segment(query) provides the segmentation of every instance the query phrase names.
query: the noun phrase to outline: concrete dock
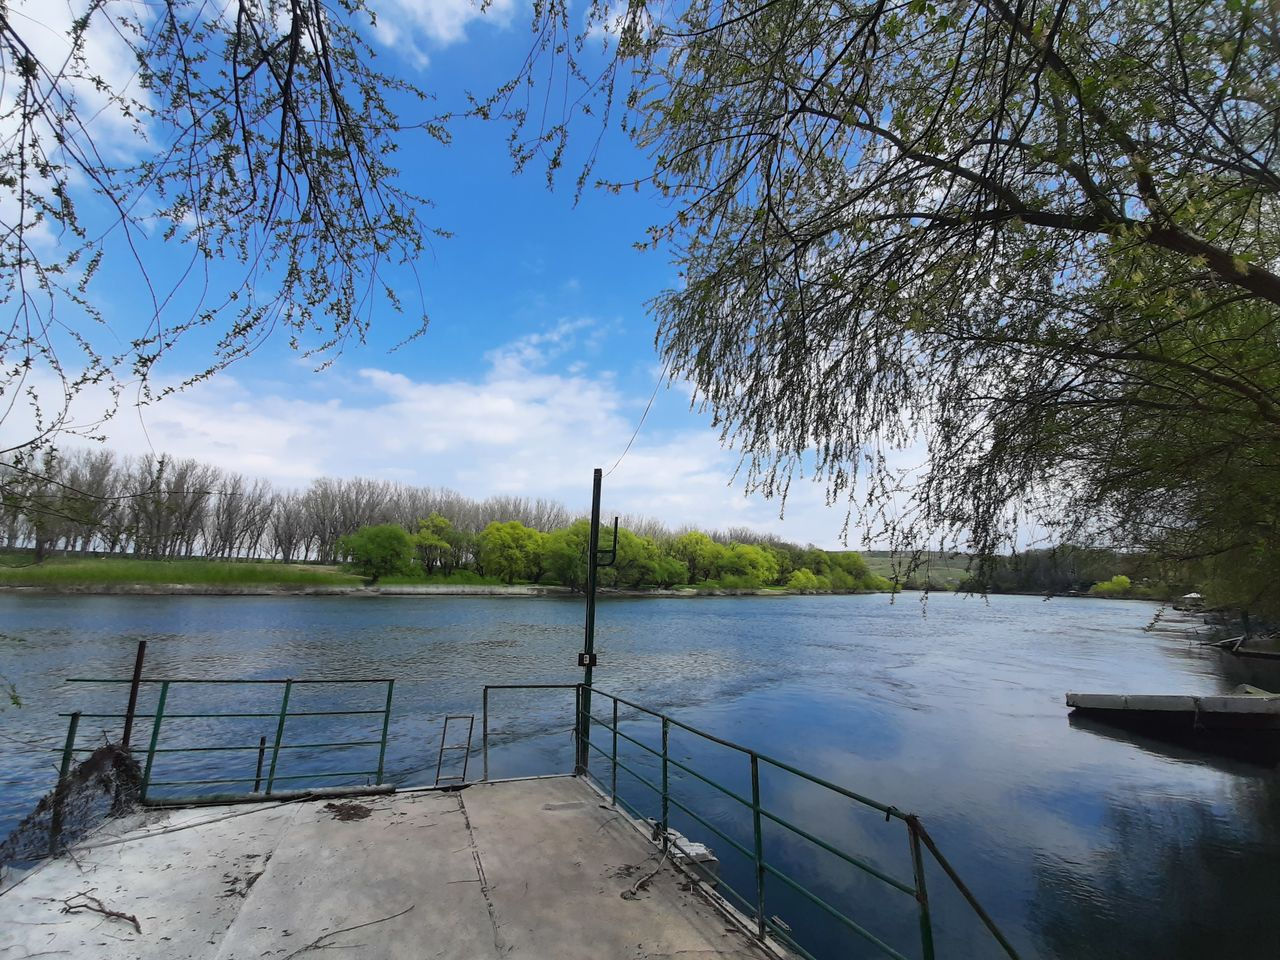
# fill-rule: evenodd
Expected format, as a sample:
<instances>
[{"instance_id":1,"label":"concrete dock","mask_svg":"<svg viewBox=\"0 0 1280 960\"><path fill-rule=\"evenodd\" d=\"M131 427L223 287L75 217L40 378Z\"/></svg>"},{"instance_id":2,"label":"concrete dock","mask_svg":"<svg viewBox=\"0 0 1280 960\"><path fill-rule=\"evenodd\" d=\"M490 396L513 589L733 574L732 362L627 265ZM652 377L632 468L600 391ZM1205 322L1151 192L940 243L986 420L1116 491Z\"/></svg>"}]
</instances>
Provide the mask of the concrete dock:
<instances>
[{"instance_id":1,"label":"concrete dock","mask_svg":"<svg viewBox=\"0 0 1280 960\"><path fill-rule=\"evenodd\" d=\"M1112 722L1148 726L1154 729L1163 729L1253 731L1269 734L1280 733L1280 696L1263 691L1258 694L1246 693L1201 696L1187 695L1139 695L1066 693L1066 704L1076 712Z\"/></svg>"},{"instance_id":2,"label":"concrete dock","mask_svg":"<svg viewBox=\"0 0 1280 960\"><path fill-rule=\"evenodd\" d=\"M0 894L0 960L59 955L98 960L309 960L327 955L373 960L481 960L510 957L544 960L767 958L783 955L753 939L718 906L716 897L671 864L625 815L579 778L555 778L476 784L454 791L411 791L388 795L141 812L108 824L64 856L47 862Z\"/></svg>"}]
</instances>

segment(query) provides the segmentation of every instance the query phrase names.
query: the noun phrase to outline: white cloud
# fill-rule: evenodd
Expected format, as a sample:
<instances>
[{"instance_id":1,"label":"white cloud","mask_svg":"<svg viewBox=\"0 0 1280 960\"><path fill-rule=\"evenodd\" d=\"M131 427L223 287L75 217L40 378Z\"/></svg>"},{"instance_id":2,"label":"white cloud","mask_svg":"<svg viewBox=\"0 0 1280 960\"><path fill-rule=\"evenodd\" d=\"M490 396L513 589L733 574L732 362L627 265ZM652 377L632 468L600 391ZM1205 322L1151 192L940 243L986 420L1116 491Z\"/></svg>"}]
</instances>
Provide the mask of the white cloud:
<instances>
[{"instance_id":1,"label":"white cloud","mask_svg":"<svg viewBox=\"0 0 1280 960\"><path fill-rule=\"evenodd\" d=\"M70 154L93 151L107 163L135 160L140 143L138 110L130 117L115 97L125 97L146 105L151 99L135 83L138 66L135 56L111 19L112 11L94 11L82 40L83 65L72 58L73 23L86 14L87 0L13 0L5 11L10 27L44 70L34 92L38 95L48 94L48 77L59 76L58 89L63 97L76 104L76 116L83 127L67 131L67 147L58 148L59 132L37 116L27 128L21 122L24 111L19 108L20 85L11 81L0 86L0 150L16 154L18 138L37 138L62 177L78 189L92 188ZM30 195L47 196L55 185L52 178L33 165L27 172L25 210L15 188L0 191L0 222L10 227L23 217L28 232L24 240L45 255L57 249L57 228L47 217L37 221ZM127 14L144 23L151 17L147 9L128 5Z\"/></svg>"},{"instance_id":2,"label":"white cloud","mask_svg":"<svg viewBox=\"0 0 1280 960\"><path fill-rule=\"evenodd\" d=\"M540 368L563 353L573 345L577 332L598 326L593 318L563 319L549 330L526 335L488 352L485 357L494 367L495 372L518 375L526 369Z\"/></svg>"},{"instance_id":3,"label":"white cloud","mask_svg":"<svg viewBox=\"0 0 1280 960\"><path fill-rule=\"evenodd\" d=\"M502 26L508 23L516 6L515 0L491 0L487 5L477 0L374 0L374 8L377 14L376 34L382 43L403 53L420 68L425 67L428 61L427 48L447 46L465 40L469 25L481 19Z\"/></svg>"},{"instance_id":4,"label":"white cloud","mask_svg":"<svg viewBox=\"0 0 1280 960\"><path fill-rule=\"evenodd\" d=\"M296 488L320 476L372 476L414 484L451 487L474 497L502 494L553 497L575 510L587 507L592 468L609 468L621 454L648 399L648 389L634 395L620 394L614 371L576 372L566 356L556 370L552 361L591 338L599 326L588 320L567 320L489 351L485 372L471 379L425 380L371 366L349 372L342 365L301 386L325 388L300 395L225 374L141 410L125 407L103 429L110 447L124 453L161 452L199 460ZM716 432L691 413L675 427L663 426L652 414L629 452L605 483L607 513L653 516L673 526L688 524L710 529L742 525L836 548L845 510L825 507L821 488L805 483L794 484L785 522L778 519L778 503L743 495L740 485L730 483L738 457L720 447ZM86 394L76 403L86 421L102 407L102 397ZM3 431L12 434L22 426L10 420Z\"/></svg>"},{"instance_id":5,"label":"white cloud","mask_svg":"<svg viewBox=\"0 0 1280 960\"><path fill-rule=\"evenodd\" d=\"M95 139L95 146L107 161L131 158L136 150L135 118L125 114L114 97L123 96L149 103L149 97L134 84L138 69L137 59L112 18L125 15L145 24L151 15L144 5L128 4L128 10L100 12L91 18L83 37L84 66L71 61L73 24L84 16L90 4L85 0L18 0L10 5L9 15L18 34L49 75L61 75L60 89L77 103L77 116ZM14 89L7 87L3 90L5 113L12 111Z\"/></svg>"}]
</instances>

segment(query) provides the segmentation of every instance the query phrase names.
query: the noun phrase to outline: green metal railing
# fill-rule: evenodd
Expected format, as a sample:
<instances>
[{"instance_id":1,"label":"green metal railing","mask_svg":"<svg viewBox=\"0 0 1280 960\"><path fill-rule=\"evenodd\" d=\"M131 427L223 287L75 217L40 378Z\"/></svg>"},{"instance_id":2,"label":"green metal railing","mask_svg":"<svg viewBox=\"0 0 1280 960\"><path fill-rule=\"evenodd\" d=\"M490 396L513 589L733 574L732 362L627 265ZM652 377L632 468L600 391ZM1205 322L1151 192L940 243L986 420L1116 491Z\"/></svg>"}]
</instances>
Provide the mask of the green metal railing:
<instances>
[{"instance_id":1,"label":"green metal railing","mask_svg":"<svg viewBox=\"0 0 1280 960\"><path fill-rule=\"evenodd\" d=\"M775 880L889 958L911 959L766 857L765 825L783 829L915 902L923 960L935 958L933 922L925 875L928 854L1010 959L1018 960L1018 954L943 854L917 817L773 758L621 697L580 684L505 684L483 686L482 742L483 780L489 780L490 692L497 690L574 690L574 773L590 779L612 802L640 820L647 818L618 791L618 770L622 770L655 795L660 812L655 824L663 850L689 853L671 831L672 810L677 810L733 848L750 865L754 888L747 897L727 883L717 888L752 921L758 939L773 938L809 960L817 959L792 936L786 923L769 913L769 888ZM257 679L139 678L129 679L70 678L67 683L159 685L154 712L135 716L152 721L142 774L141 799L146 803L152 787L196 788L255 781L253 794L171 794L153 802L220 802L273 796L277 783L333 778L372 777L374 786L382 783L395 681L391 679ZM767 770L793 776L904 825L912 879L905 880L813 834L767 807L762 798L762 773ZM178 687L213 685L275 685L281 687L279 708L271 711L176 712L171 709L171 691ZM272 721L273 737L262 736L256 744L189 746L164 746L161 738L178 720L256 719ZM736 752L746 760L750 796L721 783L671 754L671 736L677 730ZM751 814L751 840L749 845L731 835L672 792L673 769L716 790ZM237 752L257 754L255 774L206 778L158 780L151 778L158 754L220 754ZM291 698L299 686L372 684L386 687L380 707L367 709L290 710ZM359 716L380 719L379 739L285 742L288 721L298 718ZM377 746L376 769L281 774L281 753L291 750L332 750ZM70 718L59 783L66 781L73 754L93 752L96 748L75 746L77 731L87 719L123 720L128 725L136 714L78 712L59 715ZM620 728L620 706L635 712L625 720L649 717L660 724L657 748ZM654 779L619 758L620 741L635 745L659 765L660 774ZM587 766L593 751L610 762L608 785ZM591 712L592 694L611 706L610 717L600 717ZM55 805L50 844L55 849L60 812ZM591 726L608 735L608 747L592 741Z\"/></svg>"},{"instance_id":2,"label":"green metal railing","mask_svg":"<svg viewBox=\"0 0 1280 960\"><path fill-rule=\"evenodd\" d=\"M334 679L291 678L263 679L141 678L136 683L160 685L154 714L94 713L59 714L70 719L71 728L63 751L65 767L73 753L92 753L95 748L75 748L75 727L81 719L123 720L129 726L134 718L153 721L143 767L140 798L145 804L153 787L198 787L255 782L253 794L219 794L214 797L201 795L199 799L245 799L272 796L277 783L335 778L372 777L375 785L382 783L395 680L386 678ZM276 685L283 688L278 709L270 711L173 712L169 709L171 688L210 685ZM160 746L162 730L169 731L165 721L236 719L274 720L271 746L264 735L257 744L198 746ZM168 780L152 779L157 754L217 754L249 751L258 755L254 775ZM289 719L352 716L381 717L380 739L285 743L286 726ZM297 686L371 684L385 686L385 698L380 707L370 709L290 710L290 698ZM358 770L333 770L316 773L283 775L279 771L282 751L339 749L376 746L378 750L376 768ZM132 679L68 678L69 683L102 684L134 684ZM270 758L263 791L262 784L264 762L268 753Z\"/></svg>"},{"instance_id":3,"label":"green metal railing","mask_svg":"<svg viewBox=\"0 0 1280 960\"><path fill-rule=\"evenodd\" d=\"M926 852L931 856L1009 958L1018 960L1017 952L948 861L918 818L781 761L620 697L583 684L546 684L538 685L491 685L484 688L482 730L483 777L488 780L489 690L575 689L575 734L576 758L597 753L610 760L610 782L606 785L579 761L576 773L590 778L613 802L641 821L647 818L618 793L617 772L621 769L658 796L660 802L659 835L664 850L682 847L670 834L670 816L673 806L733 848L753 866L755 895L750 900L726 883L717 889L731 896L733 904L754 920L756 937L763 940L771 936L806 958L817 960L768 912L767 878L773 878L821 910L883 954L896 960L910 960L906 955L885 942L838 908L767 860L765 855L764 824L770 822L814 845L892 889L914 899L918 918L921 954L927 960L935 958L932 915L925 879ZM764 806L761 799L761 767L792 775L904 824L913 877L905 881L820 838ZM744 796L670 755L670 735L673 727L744 755L749 765L750 797ZM751 812L753 843L748 847L671 794L671 767L713 788ZM619 729L619 704L661 723L660 750ZM660 783L656 783L618 757L619 739L641 748L661 765ZM589 693L611 702L611 719L589 714L584 708ZM609 732L609 750L590 740L591 724Z\"/></svg>"}]
</instances>

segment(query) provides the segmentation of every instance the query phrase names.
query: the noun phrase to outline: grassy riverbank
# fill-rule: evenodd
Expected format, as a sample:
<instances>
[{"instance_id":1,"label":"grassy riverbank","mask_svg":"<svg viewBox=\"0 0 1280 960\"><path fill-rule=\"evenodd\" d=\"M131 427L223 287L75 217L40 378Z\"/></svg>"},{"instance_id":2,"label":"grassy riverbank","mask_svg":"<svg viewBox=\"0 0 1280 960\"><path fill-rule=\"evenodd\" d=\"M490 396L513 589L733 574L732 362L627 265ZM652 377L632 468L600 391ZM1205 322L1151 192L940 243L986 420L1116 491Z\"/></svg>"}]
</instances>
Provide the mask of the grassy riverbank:
<instances>
[{"instance_id":1,"label":"grassy riverbank","mask_svg":"<svg viewBox=\"0 0 1280 960\"><path fill-rule=\"evenodd\" d=\"M457 570L447 575L441 574L426 575L416 574L384 576L377 581L379 586L419 586L423 585L440 586L499 586L507 583L499 577L487 577L468 570ZM520 581L521 585L527 581Z\"/></svg>"},{"instance_id":2,"label":"grassy riverbank","mask_svg":"<svg viewBox=\"0 0 1280 960\"><path fill-rule=\"evenodd\" d=\"M518 596L570 594L570 590L545 577L540 582L518 581L514 584L467 570L453 571L449 576L391 575L374 582L333 564L256 561L155 561L118 557L52 557L41 563L32 563L30 555L9 554L0 558L0 590L44 590L50 593L159 594L361 594ZM883 593L879 590L789 590L776 585L760 588L729 582L710 580L663 589L630 589L602 588L602 594L622 596L781 596L807 594ZM936 590L956 590L957 570L947 570L948 576L939 577L935 567L928 579ZM913 581L901 586L909 590L924 586Z\"/></svg>"},{"instance_id":3,"label":"grassy riverbank","mask_svg":"<svg viewBox=\"0 0 1280 960\"><path fill-rule=\"evenodd\" d=\"M399 595L562 595L571 591L552 582L508 584L499 578L481 576L471 571L456 571L449 575L387 576L373 583L338 566L254 561L235 562L204 560L167 561L120 558L54 557L35 565L28 556L13 554L0 558L0 589L29 589L59 593L217 594L365 593ZM778 587L748 589L711 581L665 589L621 590L603 587L602 593L623 596L704 596L785 595L797 592Z\"/></svg>"},{"instance_id":4,"label":"grassy riverbank","mask_svg":"<svg viewBox=\"0 0 1280 960\"><path fill-rule=\"evenodd\" d=\"M862 556L870 572L891 581L896 580L909 589L915 589L929 584L933 589L953 591L969 580L971 574L969 557L963 555L927 553L915 558L917 566L912 567L910 556L882 551L863 551Z\"/></svg>"},{"instance_id":5,"label":"grassy riverbank","mask_svg":"<svg viewBox=\"0 0 1280 960\"><path fill-rule=\"evenodd\" d=\"M285 563L265 561L153 560L113 557L52 557L36 565L27 554L0 555L0 589L26 589L73 593L210 594L378 593L412 595L546 595L567 593L569 589L546 577L537 583L522 580L510 585L502 578L483 576L468 570L457 570L448 575L391 575L374 582L335 565ZM777 586L754 587L731 581L709 580L662 589L648 588L628 589L602 588L602 593L623 596L775 596L811 593L885 592L870 589L803 591ZM935 565L928 576L902 584L902 589L918 589L928 583L937 591L955 591L962 569L958 562L951 567ZM883 557L868 558L874 572L883 576L894 573Z\"/></svg>"},{"instance_id":6,"label":"grassy riverbank","mask_svg":"<svg viewBox=\"0 0 1280 960\"><path fill-rule=\"evenodd\" d=\"M361 587L366 582L363 578L332 566L255 562L232 562L199 560L177 561L160 561L123 558L52 558L38 564L0 565L0 586L79 590L97 586L109 587L134 585L163 587L170 585L235 588L252 587L291 589L314 587Z\"/></svg>"}]
</instances>

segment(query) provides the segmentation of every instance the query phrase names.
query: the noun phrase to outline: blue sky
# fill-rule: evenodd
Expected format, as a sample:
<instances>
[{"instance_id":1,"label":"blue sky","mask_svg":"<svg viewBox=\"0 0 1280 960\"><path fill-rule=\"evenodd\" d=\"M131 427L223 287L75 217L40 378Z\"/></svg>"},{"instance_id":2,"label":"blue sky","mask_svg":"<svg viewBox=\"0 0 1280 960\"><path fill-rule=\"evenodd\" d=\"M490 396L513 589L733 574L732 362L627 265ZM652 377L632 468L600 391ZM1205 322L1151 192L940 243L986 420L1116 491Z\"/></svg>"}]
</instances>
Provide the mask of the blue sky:
<instances>
[{"instance_id":1,"label":"blue sky","mask_svg":"<svg viewBox=\"0 0 1280 960\"><path fill-rule=\"evenodd\" d=\"M574 157L568 162L558 190L548 192L540 166L514 176L502 124L471 121L454 126L454 144L444 148L422 135L408 136L397 159L406 187L435 201L423 217L455 236L435 241L416 271L390 274L411 312L416 306L420 281L431 326L424 337L394 352L410 321L380 304L368 343L349 347L329 369L317 373L278 337L212 381L141 409L126 407L105 427L111 447L134 454L154 450L192 457L294 487L322 475L365 475L457 489L474 497L504 492L558 498L574 509L587 506L592 466L609 467L620 456L660 377L647 301L677 278L665 252L634 250L646 227L665 218L664 202L649 192L615 195L591 189L573 203ZM660 390L636 443L606 485L606 510L707 527L749 525L797 540L837 548L846 510L824 506L824 490L807 482L794 485L784 520L777 502L746 496L733 476L738 456L722 448L708 415L691 411L688 388L678 385ZM512 0L498 0L484 16L467 0L378 0L380 66L439 94L442 106L455 103L462 89L484 92L506 79L528 49L528 13ZM620 180L645 175L646 160L616 129L607 136L597 172ZM137 284L114 278L94 285L106 315L123 327L136 312ZM208 340L193 336L167 356L158 371L160 381L178 381L200 367ZM152 273L175 269L169 251L153 251ZM406 103L405 119L424 114L424 107ZM82 419L90 417L91 397L80 407Z\"/></svg>"}]
</instances>

